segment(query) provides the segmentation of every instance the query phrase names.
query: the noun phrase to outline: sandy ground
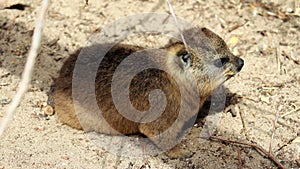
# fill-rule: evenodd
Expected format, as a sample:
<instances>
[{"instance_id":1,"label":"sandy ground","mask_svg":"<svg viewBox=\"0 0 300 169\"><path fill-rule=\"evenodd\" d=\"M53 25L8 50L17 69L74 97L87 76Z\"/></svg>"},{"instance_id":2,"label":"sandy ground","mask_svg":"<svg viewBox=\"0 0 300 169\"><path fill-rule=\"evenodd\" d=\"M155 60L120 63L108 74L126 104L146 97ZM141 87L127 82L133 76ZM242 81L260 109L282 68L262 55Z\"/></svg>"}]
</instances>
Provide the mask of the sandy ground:
<instances>
[{"instance_id":1,"label":"sandy ground","mask_svg":"<svg viewBox=\"0 0 300 169\"><path fill-rule=\"evenodd\" d=\"M0 168L119 168L134 169L145 168L278 168L272 161L251 147L212 141L199 142L199 133L202 127L203 121L198 122L184 140L187 147L195 152L194 156L188 159L180 159L172 160L163 154L155 157L143 157L139 158L119 157L105 151L82 132L71 128L60 123L55 116L44 117L39 104L47 101L47 93L52 82L52 77L56 77L63 62L70 54L80 47L85 46L87 41L93 32L100 30L107 24L121 17L144 12L154 11L164 13L168 12L167 5L150 0L107 1L109 0L90 1L89 6L85 7L84 0L65 1L58 0L51 2L45 26L43 39L30 89L24 98L6 132L1 138L0 145ZM300 131L300 68L299 64L300 52L300 7L299 1L286 0L273 3L254 3L250 1L239 2L234 0L216 1L195 1L179 0L172 3L178 16L195 25L208 27L223 37L234 53L241 56L245 61L245 65L243 69L238 75L226 82L231 108L224 112L214 134L221 138L246 142L254 142L268 151L271 142L273 155L288 168L299 168L300 152L300 143L299 139ZM22 72L30 44L34 26L34 21L41 1L32 0L30 4L28 1L17 1L23 5L15 6L20 9L3 9L4 5L0 5L0 117L2 117L10 101L14 95ZM271 139L274 127L273 123L276 115L278 111L278 118L273 139ZM156 43L154 38L150 43ZM21 11L20 6L25 8Z\"/></svg>"}]
</instances>

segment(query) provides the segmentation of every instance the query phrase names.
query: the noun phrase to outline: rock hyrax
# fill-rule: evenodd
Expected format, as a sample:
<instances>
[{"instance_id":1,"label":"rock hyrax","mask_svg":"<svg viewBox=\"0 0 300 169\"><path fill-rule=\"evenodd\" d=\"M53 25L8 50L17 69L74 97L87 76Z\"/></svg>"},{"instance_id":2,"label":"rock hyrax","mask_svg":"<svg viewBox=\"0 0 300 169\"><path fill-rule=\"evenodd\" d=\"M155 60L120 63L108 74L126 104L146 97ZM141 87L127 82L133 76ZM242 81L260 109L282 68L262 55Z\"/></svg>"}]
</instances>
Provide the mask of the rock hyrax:
<instances>
[{"instance_id":1,"label":"rock hyrax","mask_svg":"<svg viewBox=\"0 0 300 169\"><path fill-rule=\"evenodd\" d=\"M156 89L160 89L164 92L166 101L166 106L161 115L155 120L145 123L140 123L136 121L128 119L118 112L113 99L111 91L113 75L117 68L126 57L142 49L141 47L121 44L115 46L108 51L98 68L95 79L94 92L89 93L84 89L87 85L83 76L78 89L85 98L84 104L72 99L72 85L73 71L79 52L79 51L69 57L65 62L60 72L59 78L55 78L54 89L50 95L49 101L53 106L57 115L62 122L76 129L83 129L87 131L94 131L106 134L133 134L140 133L150 138L153 143L162 149L178 139L182 132L191 125L186 125L187 120L180 121L174 126L172 126L176 119L188 119L197 116L197 113L188 111L179 118L182 98L189 109L200 108L212 91L241 70L244 64L242 59L232 54L225 43L222 38L206 28L202 28L198 30L205 36L207 42L193 48L186 49L183 43L179 42L175 42L170 44L165 47L166 55L160 59L148 57L147 62L159 65L165 68L171 75L163 71L155 69L148 69L136 74L132 80L129 87L129 98L132 105L135 109L141 112L147 112L151 106L149 99L149 94ZM191 156L191 152L182 148L179 144L167 152L167 155L172 158ZM86 48L83 50L90 51L100 50L106 44L97 44ZM95 94L97 104L97 108L89 107L90 100L88 96ZM191 80L191 76L196 78L197 91L190 90ZM171 125L173 129L167 132L165 137L161 139L154 137L167 130ZM81 105L83 114L78 115L74 108L75 103ZM193 99L188 96L194 92L199 93L199 99ZM95 109L100 109L102 113L103 118L99 118ZM193 34L189 33L185 33L185 37L194 38ZM125 70L122 77L124 81L128 78ZM180 80L181 89L174 79ZM122 78L118 84L122 91ZM104 120L111 128L104 127ZM135 68L128 65L128 70ZM191 92L187 94L184 92Z\"/></svg>"}]
</instances>

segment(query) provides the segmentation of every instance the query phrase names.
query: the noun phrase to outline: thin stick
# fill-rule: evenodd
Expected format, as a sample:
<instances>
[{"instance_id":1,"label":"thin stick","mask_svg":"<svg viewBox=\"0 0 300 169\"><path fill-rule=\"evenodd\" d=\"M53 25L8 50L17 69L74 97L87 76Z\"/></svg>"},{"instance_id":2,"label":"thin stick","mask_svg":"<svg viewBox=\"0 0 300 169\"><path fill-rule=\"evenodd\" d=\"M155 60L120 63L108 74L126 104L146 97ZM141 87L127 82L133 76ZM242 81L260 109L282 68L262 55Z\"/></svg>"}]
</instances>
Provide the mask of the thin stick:
<instances>
[{"instance_id":1,"label":"thin stick","mask_svg":"<svg viewBox=\"0 0 300 169\"><path fill-rule=\"evenodd\" d=\"M253 148L257 151L262 153L274 162L279 168L284 169L288 169L272 155L274 154L269 154L266 150L255 143L247 143L238 141L223 139L224 138L219 138L215 136L210 136L210 140L220 141L228 143L232 143L237 144L248 146Z\"/></svg>"},{"instance_id":2,"label":"thin stick","mask_svg":"<svg viewBox=\"0 0 300 169\"><path fill-rule=\"evenodd\" d=\"M281 73L281 64L280 59L278 55L278 50L275 50L275 52L277 64L278 73L282 74Z\"/></svg>"},{"instance_id":3,"label":"thin stick","mask_svg":"<svg viewBox=\"0 0 300 169\"><path fill-rule=\"evenodd\" d=\"M300 108L296 108L298 109L295 109L282 115L281 114L281 118L285 117L286 116L295 112L296 112L300 111Z\"/></svg>"},{"instance_id":4,"label":"thin stick","mask_svg":"<svg viewBox=\"0 0 300 169\"><path fill-rule=\"evenodd\" d=\"M2 119L0 126L0 137L1 137L8 124L11 120L13 116L13 114L20 103L22 99L28 88L31 78L35 62L35 59L37 55L38 48L39 48L42 35L42 31L44 20L47 10L49 4L48 0L43 0L40 12L36 21L36 25L34 30L34 34L33 34L31 47L29 51L28 57L22 76L22 78L19 84L18 89L12 101L9 105L7 110L6 113Z\"/></svg>"},{"instance_id":5,"label":"thin stick","mask_svg":"<svg viewBox=\"0 0 300 169\"><path fill-rule=\"evenodd\" d=\"M243 132L244 132L246 137L249 142L250 138L248 134L248 131L247 126L244 119L244 115L243 111L239 111L239 112L241 119L243 127Z\"/></svg>"},{"instance_id":6,"label":"thin stick","mask_svg":"<svg viewBox=\"0 0 300 169\"><path fill-rule=\"evenodd\" d=\"M272 154L272 143L274 138L276 127L277 122L279 117L279 112L281 111L281 107L280 102L279 102L276 107L276 113L275 118L273 124L273 129L270 142L269 147L269 154Z\"/></svg>"},{"instance_id":7,"label":"thin stick","mask_svg":"<svg viewBox=\"0 0 300 169\"><path fill-rule=\"evenodd\" d=\"M239 147L238 150L238 163L239 167L237 168L242 169L242 164L241 155L241 151Z\"/></svg>"},{"instance_id":8,"label":"thin stick","mask_svg":"<svg viewBox=\"0 0 300 169\"><path fill-rule=\"evenodd\" d=\"M174 12L173 8L169 0L166 0L169 7L171 13L173 17L176 24L178 30L181 36L183 42L185 46L186 50L188 50L187 44L185 40L184 36L182 32L182 30L180 26L176 16Z\"/></svg>"},{"instance_id":9,"label":"thin stick","mask_svg":"<svg viewBox=\"0 0 300 169\"><path fill-rule=\"evenodd\" d=\"M297 159L295 160L298 166L300 167L300 159Z\"/></svg>"}]
</instances>

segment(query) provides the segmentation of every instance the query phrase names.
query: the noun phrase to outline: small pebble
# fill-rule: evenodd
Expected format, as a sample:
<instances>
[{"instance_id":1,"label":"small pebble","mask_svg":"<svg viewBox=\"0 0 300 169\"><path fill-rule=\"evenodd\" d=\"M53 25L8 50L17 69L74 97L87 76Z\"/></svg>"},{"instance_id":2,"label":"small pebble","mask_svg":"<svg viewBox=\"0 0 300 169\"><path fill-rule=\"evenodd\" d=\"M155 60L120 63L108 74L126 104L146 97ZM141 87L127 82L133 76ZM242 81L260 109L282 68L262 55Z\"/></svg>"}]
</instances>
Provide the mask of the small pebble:
<instances>
[{"instance_id":1,"label":"small pebble","mask_svg":"<svg viewBox=\"0 0 300 169\"><path fill-rule=\"evenodd\" d=\"M2 105L9 104L11 100L9 99L0 99L0 104Z\"/></svg>"},{"instance_id":2,"label":"small pebble","mask_svg":"<svg viewBox=\"0 0 300 169\"><path fill-rule=\"evenodd\" d=\"M53 115L54 113L54 112L53 108L49 105L47 105L44 110L44 113L49 116Z\"/></svg>"},{"instance_id":3,"label":"small pebble","mask_svg":"<svg viewBox=\"0 0 300 169\"><path fill-rule=\"evenodd\" d=\"M132 162L129 162L127 169L132 169L134 165Z\"/></svg>"}]
</instances>

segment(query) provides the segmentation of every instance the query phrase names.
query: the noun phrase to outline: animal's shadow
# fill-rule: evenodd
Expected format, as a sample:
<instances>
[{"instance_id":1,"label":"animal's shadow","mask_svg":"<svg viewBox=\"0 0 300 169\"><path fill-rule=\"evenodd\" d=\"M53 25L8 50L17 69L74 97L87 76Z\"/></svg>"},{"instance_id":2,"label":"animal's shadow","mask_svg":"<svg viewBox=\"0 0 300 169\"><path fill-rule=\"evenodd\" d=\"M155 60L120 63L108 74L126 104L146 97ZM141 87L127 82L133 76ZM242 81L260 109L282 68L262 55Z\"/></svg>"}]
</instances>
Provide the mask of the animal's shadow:
<instances>
[{"instance_id":1,"label":"animal's shadow","mask_svg":"<svg viewBox=\"0 0 300 169\"><path fill-rule=\"evenodd\" d=\"M33 29L27 28L24 26L25 24L21 22L16 22L10 19L4 16L0 16L0 42L1 46L0 53L0 67L3 68L0 77L1 86L15 85L7 79L12 77L10 76L15 76L21 78L31 43L33 33ZM52 82L52 78L55 77L57 71L61 65L63 58L66 58L69 54L68 49L58 44L59 38L54 38L50 40L45 36L43 36L40 49L38 55L36 59L33 76L31 82L31 86L28 91L30 92L37 91L48 91L49 88ZM5 94L3 94L3 98L6 98ZM11 98L7 98L7 100L11 100ZM3 9L6 10L11 10L9 9Z\"/></svg>"},{"instance_id":2,"label":"animal's shadow","mask_svg":"<svg viewBox=\"0 0 300 169\"><path fill-rule=\"evenodd\" d=\"M198 113L197 119L195 123L201 125L203 125L205 117L206 117L210 114L220 113L225 112L223 113L230 112L234 117L236 116L235 112L231 109L231 107L237 104L241 101L242 96L239 95L235 93L233 93L227 88L223 86L219 87L224 89L219 91L224 92L226 92L221 95L224 97L215 97L211 96L206 100L201 108Z\"/></svg>"}]
</instances>

